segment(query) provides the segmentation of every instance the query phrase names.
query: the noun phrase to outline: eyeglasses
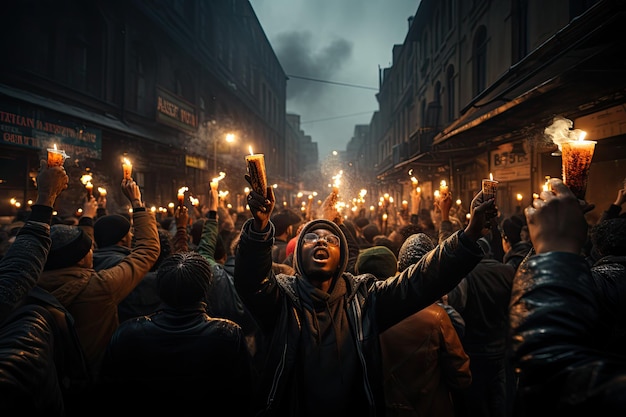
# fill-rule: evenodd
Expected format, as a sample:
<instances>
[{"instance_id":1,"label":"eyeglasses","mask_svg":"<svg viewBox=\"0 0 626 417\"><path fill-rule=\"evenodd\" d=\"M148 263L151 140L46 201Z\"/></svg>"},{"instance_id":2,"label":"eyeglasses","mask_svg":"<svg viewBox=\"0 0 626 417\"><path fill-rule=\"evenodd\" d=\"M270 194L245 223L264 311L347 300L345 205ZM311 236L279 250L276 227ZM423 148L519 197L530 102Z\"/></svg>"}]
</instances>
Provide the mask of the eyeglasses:
<instances>
[{"instance_id":1,"label":"eyeglasses","mask_svg":"<svg viewBox=\"0 0 626 417\"><path fill-rule=\"evenodd\" d=\"M320 240L324 240L328 245L339 247L340 245L340 238L333 234L329 234L324 236L320 236L315 233L306 233L303 238L304 243L315 244Z\"/></svg>"}]
</instances>

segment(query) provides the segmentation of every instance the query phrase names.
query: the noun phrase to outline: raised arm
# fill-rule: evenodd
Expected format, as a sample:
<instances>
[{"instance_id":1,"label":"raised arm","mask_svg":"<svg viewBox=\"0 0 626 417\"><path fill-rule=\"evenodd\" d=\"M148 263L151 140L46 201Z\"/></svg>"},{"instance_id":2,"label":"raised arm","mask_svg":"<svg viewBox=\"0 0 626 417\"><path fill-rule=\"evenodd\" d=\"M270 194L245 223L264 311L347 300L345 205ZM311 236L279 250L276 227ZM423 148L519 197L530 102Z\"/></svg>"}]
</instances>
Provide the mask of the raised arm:
<instances>
[{"instance_id":1,"label":"raised arm","mask_svg":"<svg viewBox=\"0 0 626 417\"><path fill-rule=\"evenodd\" d=\"M51 244L50 235L50 225L54 204L60 193L68 187L68 177L63 166L49 168L46 162L42 159L37 180L37 198L28 220L18 233L15 240L0 262L0 324L30 290L35 284L44 267Z\"/></svg>"}]
</instances>

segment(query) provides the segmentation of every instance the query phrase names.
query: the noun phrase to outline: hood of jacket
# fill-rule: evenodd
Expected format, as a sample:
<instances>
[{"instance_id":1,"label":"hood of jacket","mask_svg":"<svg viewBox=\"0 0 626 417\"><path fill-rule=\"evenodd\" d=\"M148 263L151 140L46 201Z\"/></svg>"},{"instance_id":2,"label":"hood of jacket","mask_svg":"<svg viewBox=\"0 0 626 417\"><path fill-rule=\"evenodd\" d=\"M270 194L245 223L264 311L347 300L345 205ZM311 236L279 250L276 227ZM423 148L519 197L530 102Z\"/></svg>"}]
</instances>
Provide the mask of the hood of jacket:
<instances>
[{"instance_id":1,"label":"hood of jacket","mask_svg":"<svg viewBox=\"0 0 626 417\"><path fill-rule=\"evenodd\" d=\"M293 266L298 276L306 277L306 273L302 269L302 255L303 237L305 234L317 229L327 230L334 234L340 238L340 261L334 277L340 276L346 269L348 262L348 243L343 231L334 222L323 219L317 219L309 222L303 227L298 237L294 251Z\"/></svg>"}]
</instances>

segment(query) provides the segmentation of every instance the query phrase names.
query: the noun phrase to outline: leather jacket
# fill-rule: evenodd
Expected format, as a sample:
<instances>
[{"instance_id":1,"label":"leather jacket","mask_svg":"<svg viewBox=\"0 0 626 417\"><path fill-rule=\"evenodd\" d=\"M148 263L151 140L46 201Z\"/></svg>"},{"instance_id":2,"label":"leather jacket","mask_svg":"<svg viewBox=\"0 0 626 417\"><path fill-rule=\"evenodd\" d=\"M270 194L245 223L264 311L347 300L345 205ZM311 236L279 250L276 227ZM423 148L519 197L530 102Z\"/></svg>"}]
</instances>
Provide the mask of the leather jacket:
<instances>
[{"instance_id":1,"label":"leather jacket","mask_svg":"<svg viewBox=\"0 0 626 417\"><path fill-rule=\"evenodd\" d=\"M470 360L446 311L439 305L435 303L406 318L381 334L381 345L383 354L385 398L388 408L392 411L391 415L454 417L454 405L450 393L469 387L471 381Z\"/></svg>"},{"instance_id":2,"label":"leather jacket","mask_svg":"<svg viewBox=\"0 0 626 417\"><path fill-rule=\"evenodd\" d=\"M341 239L341 262L335 279L344 279L347 287L343 310L334 313L345 315L351 329L350 334L356 350L360 369L355 371L362 376L365 402L364 406L368 415L385 415L379 333L419 310L431 304L453 288L482 258L483 254L477 244L458 232L399 275L384 281L378 281L372 274L354 275L345 271L348 261L347 239L340 228L333 223L315 219L305 225L299 236L294 255L295 276L275 275L272 270L273 226L270 221L267 231L259 232L253 231L251 218L243 225L235 263L235 287L263 329L271 338L267 361L262 373L255 404L256 415L290 415L298 398L306 393L298 390L295 376L305 317L316 316L316 311L308 310L299 295L302 290L303 273L299 265L302 238L307 230L313 230L322 223ZM309 386L320 382L308 381Z\"/></svg>"},{"instance_id":3,"label":"leather jacket","mask_svg":"<svg viewBox=\"0 0 626 417\"><path fill-rule=\"evenodd\" d=\"M560 252L551 252L532 256L520 266L514 282L510 310L512 353L513 364L518 373L518 397L515 402L516 416L594 415L624 415L626 408L626 355L611 355L600 349L606 334L606 328L602 321L603 301L591 277L589 266L584 257L575 254Z\"/></svg>"}]
</instances>

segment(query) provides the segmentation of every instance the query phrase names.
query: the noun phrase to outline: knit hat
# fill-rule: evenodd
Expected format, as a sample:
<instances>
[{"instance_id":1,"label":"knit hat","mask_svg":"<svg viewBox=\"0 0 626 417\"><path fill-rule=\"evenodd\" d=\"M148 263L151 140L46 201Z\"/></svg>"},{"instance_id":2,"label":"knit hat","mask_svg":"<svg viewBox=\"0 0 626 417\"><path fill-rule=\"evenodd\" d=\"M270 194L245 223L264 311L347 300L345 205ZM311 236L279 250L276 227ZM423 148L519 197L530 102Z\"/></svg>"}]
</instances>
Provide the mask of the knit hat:
<instances>
[{"instance_id":1,"label":"knit hat","mask_svg":"<svg viewBox=\"0 0 626 417\"><path fill-rule=\"evenodd\" d=\"M388 247L382 246L373 246L363 250L358 255L355 266L355 272L358 274L370 273L380 279L385 279L395 275L396 274L398 265L396 256Z\"/></svg>"},{"instance_id":2,"label":"knit hat","mask_svg":"<svg viewBox=\"0 0 626 417\"><path fill-rule=\"evenodd\" d=\"M522 229L525 224L524 220L521 216L513 215L509 217L504 219L501 226L502 233L503 233L507 240L511 245L515 244L522 240L520 234Z\"/></svg>"},{"instance_id":3,"label":"knit hat","mask_svg":"<svg viewBox=\"0 0 626 417\"><path fill-rule=\"evenodd\" d=\"M121 240L129 232L131 225L129 220L125 217L119 214L110 214L98 218L94 224L94 238L98 248L110 246L115 244Z\"/></svg>"},{"instance_id":4,"label":"knit hat","mask_svg":"<svg viewBox=\"0 0 626 417\"><path fill-rule=\"evenodd\" d=\"M408 237L403 243L399 251L398 260L398 271L402 272L410 266L416 263L426 254L432 250L435 246L430 237L424 233L417 233Z\"/></svg>"},{"instance_id":5,"label":"knit hat","mask_svg":"<svg viewBox=\"0 0 626 417\"><path fill-rule=\"evenodd\" d=\"M372 243L373 243L374 237L381 234L380 228L374 223L370 223L363 228L362 231L363 236L367 242Z\"/></svg>"},{"instance_id":6,"label":"knit hat","mask_svg":"<svg viewBox=\"0 0 626 417\"><path fill-rule=\"evenodd\" d=\"M286 209L272 216L271 221L274 225L275 231L275 236L283 235L287 230L289 226L298 224L302 220L301 217L292 211L287 209Z\"/></svg>"},{"instance_id":7,"label":"knit hat","mask_svg":"<svg viewBox=\"0 0 626 417\"><path fill-rule=\"evenodd\" d=\"M626 255L626 218L622 218L618 217L601 221L592 228L590 234L592 246L592 253L596 260L606 256L622 256Z\"/></svg>"},{"instance_id":8,"label":"knit hat","mask_svg":"<svg viewBox=\"0 0 626 417\"><path fill-rule=\"evenodd\" d=\"M87 255L92 247L92 240L80 227L62 224L56 224L51 226L50 233L52 243L45 267L46 270L50 270L68 267L74 265Z\"/></svg>"}]
</instances>

